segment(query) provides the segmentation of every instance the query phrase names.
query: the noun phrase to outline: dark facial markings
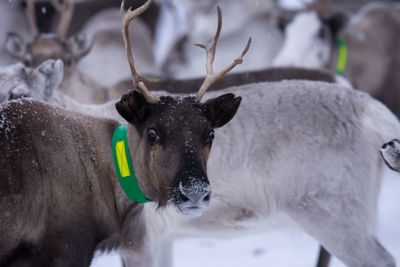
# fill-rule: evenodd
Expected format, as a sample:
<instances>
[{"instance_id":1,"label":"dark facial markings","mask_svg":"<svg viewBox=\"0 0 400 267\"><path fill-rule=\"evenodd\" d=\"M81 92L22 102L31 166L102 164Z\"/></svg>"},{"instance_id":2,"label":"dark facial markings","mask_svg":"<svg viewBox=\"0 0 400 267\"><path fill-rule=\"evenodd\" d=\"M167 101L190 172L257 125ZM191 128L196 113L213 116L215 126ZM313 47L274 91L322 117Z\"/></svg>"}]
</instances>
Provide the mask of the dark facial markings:
<instances>
[{"instance_id":1,"label":"dark facial markings","mask_svg":"<svg viewBox=\"0 0 400 267\"><path fill-rule=\"evenodd\" d=\"M209 122L205 117L202 109L201 104L197 103L194 99L189 97L180 99L176 99L171 97L161 97L158 104L151 108L147 121L147 126L146 128L148 141L153 143L156 142L164 146L170 146L168 145L190 147L188 146L199 145L212 141L213 137L213 131Z\"/></svg>"},{"instance_id":2,"label":"dark facial markings","mask_svg":"<svg viewBox=\"0 0 400 267\"><path fill-rule=\"evenodd\" d=\"M172 202L183 213L195 213L208 205L210 199L211 189L207 174L207 162L214 136L214 128L222 127L233 118L241 102L241 98L228 93L201 103L194 97L178 97L164 96L159 98L155 103L149 102L137 91L133 91L128 94L124 95L116 105L119 114L135 127L140 137L135 145L141 153L141 173L142 184L145 188L145 193L152 199L157 202L160 207Z\"/></svg>"},{"instance_id":3,"label":"dark facial markings","mask_svg":"<svg viewBox=\"0 0 400 267\"><path fill-rule=\"evenodd\" d=\"M176 202L186 201L187 196L177 193L182 186L186 191L196 185L209 185L206 172L206 160L204 151L210 148L214 136L214 132L209 121L206 117L202 105L190 97L181 98L168 97L161 97L159 102L155 105L151 107L149 113L142 131L150 150L157 151L150 154L157 155L153 162L157 161L155 173L164 184L164 188L168 188L167 197Z\"/></svg>"}]
</instances>

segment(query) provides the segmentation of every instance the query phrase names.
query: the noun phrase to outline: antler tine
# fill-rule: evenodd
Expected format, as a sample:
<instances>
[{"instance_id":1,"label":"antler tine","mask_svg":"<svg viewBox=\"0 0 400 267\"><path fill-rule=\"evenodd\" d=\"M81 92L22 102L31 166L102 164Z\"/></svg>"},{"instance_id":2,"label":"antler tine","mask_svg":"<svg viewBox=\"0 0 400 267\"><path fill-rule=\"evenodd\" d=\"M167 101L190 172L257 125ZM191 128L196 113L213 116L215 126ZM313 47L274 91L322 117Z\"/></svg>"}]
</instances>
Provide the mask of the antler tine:
<instances>
[{"instance_id":1,"label":"antler tine","mask_svg":"<svg viewBox=\"0 0 400 267\"><path fill-rule=\"evenodd\" d=\"M60 38L64 39L65 38L70 24L74 9L74 2L69 0L64 0L63 4L60 3L59 0L51 0L51 3L54 7L60 14L61 15L59 23L57 29L57 34Z\"/></svg>"},{"instance_id":2,"label":"antler tine","mask_svg":"<svg viewBox=\"0 0 400 267\"><path fill-rule=\"evenodd\" d=\"M201 44L194 44L197 46L205 49L206 53L207 60L206 67L206 77L203 83L197 93L195 97L197 101L200 101L203 96L210 86L221 78L236 66L243 62L243 58L248 51L250 47L252 38L248 39L247 43L240 56L234 60L231 64L222 70L218 73L214 73L213 68L213 64L215 56L216 48L217 43L219 38L222 26L222 14L221 10L219 6L217 6L218 20L218 24L216 33L211 43L207 45Z\"/></svg>"},{"instance_id":3,"label":"antler tine","mask_svg":"<svg viewBox=\"0 0 400 267\"><path fill-rule=\"evenodd\" d=\"M35 8L35 1L33 0L27 0L26 13L26 14L32 34L35 36L37 36L39 35L39 31L38 27L36 23Z\"/></svg>"},{"instance_id":4,"label":"antler tine","mask_svg":"<svg viewBox=\"0 0 400 267\"><path fill-rule=\"evenodd\" d=\"M122 31L123 39L125 46L125 50L129 65L131 70L132 80L134 87L137 87L148 103L156 103L158 102L157 98L150 93L145 84L145 82L151 82L150 80L140 75L137 71L135 66L134 59L132 53L129 34L129 23L136 17L142 14L151 4L151 0L149 0L141 6L133 10L130 7L123 17L122 21L123 23L123 27ZM123 13L123 8L126 0L123 0L121 4L121 13Z\"/></svg>"}]
</instances>

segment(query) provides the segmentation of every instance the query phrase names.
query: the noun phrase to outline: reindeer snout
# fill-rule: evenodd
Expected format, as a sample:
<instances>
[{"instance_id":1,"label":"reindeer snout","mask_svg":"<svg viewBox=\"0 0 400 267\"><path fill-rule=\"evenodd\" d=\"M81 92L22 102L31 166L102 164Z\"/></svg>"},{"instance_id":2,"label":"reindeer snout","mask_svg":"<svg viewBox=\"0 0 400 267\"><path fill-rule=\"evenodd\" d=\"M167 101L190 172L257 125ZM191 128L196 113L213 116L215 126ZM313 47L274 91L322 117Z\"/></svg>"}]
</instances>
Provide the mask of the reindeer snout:
<instances>
[{"instance_id":1,"label":"reindeer snout","mask_svg":"<svg viewBox=\"0 0 400 267\"><path fill-rule=\"evenodd\" d=\"M187 184L180 182L177 190L176 203L177 207L183 214L190 215L196 215L200 213L205 207L207 207L210 201L211 193L211 189L209 184L205 182L201 181Z\"/></svg>"},{"instance_id":2,"label":"reindeer snout","mask_svg":"<svg viewBox=\"0 0 400 267\"><path fill-rule=\"evenodd\" d=\"M181 182L179 188L179 193L181 194L180 199L181 197L182 202L189 202L194 203L209 202L210 198L211 191L209 185L205 183L201 183L190 186L183 186Z\"/></svg>"}]
</instances>

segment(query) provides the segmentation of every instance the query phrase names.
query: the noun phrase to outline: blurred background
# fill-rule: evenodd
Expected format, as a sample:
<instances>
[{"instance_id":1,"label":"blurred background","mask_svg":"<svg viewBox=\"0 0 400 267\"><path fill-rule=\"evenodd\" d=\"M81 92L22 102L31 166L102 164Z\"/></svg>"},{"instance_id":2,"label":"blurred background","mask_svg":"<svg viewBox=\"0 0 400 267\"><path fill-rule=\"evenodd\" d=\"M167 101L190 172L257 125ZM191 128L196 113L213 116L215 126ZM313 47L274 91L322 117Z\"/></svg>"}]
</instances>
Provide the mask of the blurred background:
<instances>
[{"instance_id":1,"label":"blurred background","mask_svg":"<svg viewBox=\"0 0 400 267\"><path fill-rule=\"evenodd\" d=\"M207 43L214 37L217 23L216 6L221 6L223 19L222 31L218 44L214 67L218 70L229 64L240 54L248 38L252 37L252 45L243 63L231 72L242 74L243 82L256 82L269 80L261 75L257 76L251 75L276 68L291 66L321 70L335 77L336 81L370 94L384 103L399 117L400 109L400 1L333 0L154 0L149 10L133 22L130 28L131 41L135 61L140 73L163 80L185 80L204 77L205 73L205 52L194 43ZM111 89L109 94L96 103L102 103L132 89L130 70L126 59L121 32L120 0L74 0L34 1L30 4L22 0L0 0L0 67L20 62L30 67L35 67L47 58L63 58L66 72L79 71L84 84L90 80L102 87ZM269 231L243 237L233 237L228 240L210 236L176 241L171 249L171 262L165 266L284 266L312 266L316 260L318 244L285 218L271 219ZM381 212L378 226L380 239L400 264L400 209L397 204L400 193L400 178L388 171L383 186L380 203ZM121 266L118 254L97 257L91 266ZM137 7L143 4L144 0L127 0L124 8ZM339 262L335 261L331 266L344 266Z\"/></svg>"}]
</instances>

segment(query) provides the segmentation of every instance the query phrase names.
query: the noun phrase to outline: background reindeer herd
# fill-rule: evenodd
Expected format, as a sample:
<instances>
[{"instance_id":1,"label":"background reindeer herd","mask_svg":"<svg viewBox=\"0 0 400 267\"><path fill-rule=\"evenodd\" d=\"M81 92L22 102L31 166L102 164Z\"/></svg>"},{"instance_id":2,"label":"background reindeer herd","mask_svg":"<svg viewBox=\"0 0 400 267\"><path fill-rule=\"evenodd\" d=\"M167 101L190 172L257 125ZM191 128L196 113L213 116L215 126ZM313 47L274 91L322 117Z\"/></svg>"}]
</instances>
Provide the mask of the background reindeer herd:
<instances>
[{"instance_id":1,"label":"background reindeer herd","mask_svg":"<svg viewBox=\"0 0 400 267\"><path fill-rule=\"evenodd\" d=\"M173 266L171 248L176 239L202 235L232 237L268 228L268 220L276 214L284 214L321 245L315 266L330 266L331 254L348 267L394 267L400 258L400 251L390 251L380 242L376 232L378 198L385 168L400 172L400 75L400 4L395 1L339 0L326 1L184 0L100 0L5 0L0 3L0 202L0 266L90 266L95 252L119 251L124 266ZM128 198L118 182L112 156L112 137L117 128L127 124L128 147L138 185L148 202L142 205Z\"/></svg>"}]
</instances>

